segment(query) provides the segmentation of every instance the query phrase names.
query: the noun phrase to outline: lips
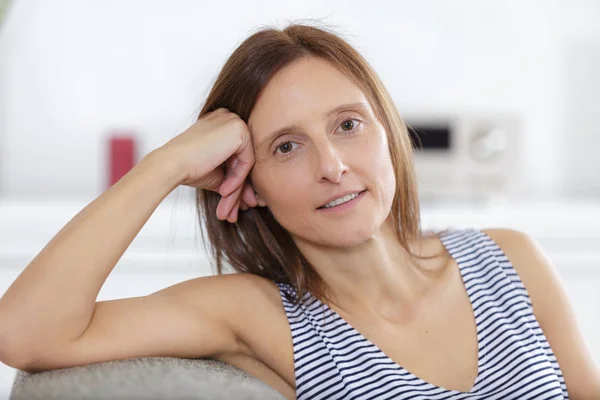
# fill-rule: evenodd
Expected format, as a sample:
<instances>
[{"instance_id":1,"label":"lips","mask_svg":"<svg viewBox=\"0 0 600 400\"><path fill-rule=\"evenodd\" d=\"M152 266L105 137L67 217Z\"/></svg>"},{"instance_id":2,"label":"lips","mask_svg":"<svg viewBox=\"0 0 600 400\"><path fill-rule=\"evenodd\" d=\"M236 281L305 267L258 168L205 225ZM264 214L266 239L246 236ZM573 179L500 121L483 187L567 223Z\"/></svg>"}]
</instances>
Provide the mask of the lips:
<instances>
[{"instance_id":1,"label":"lips","mask_svg":"<svg viewBox=\"0 0 600 400\"><path fill-rule=\"evenodd\" d=\"M367 189L363 190L356 190L343 192L339 194L333 196L319 207L316 209L320 209L323 208L332 201L343 197L347 195L357 193L355 194L360 194L366 190Z\"/></svg>"}]
</instances>

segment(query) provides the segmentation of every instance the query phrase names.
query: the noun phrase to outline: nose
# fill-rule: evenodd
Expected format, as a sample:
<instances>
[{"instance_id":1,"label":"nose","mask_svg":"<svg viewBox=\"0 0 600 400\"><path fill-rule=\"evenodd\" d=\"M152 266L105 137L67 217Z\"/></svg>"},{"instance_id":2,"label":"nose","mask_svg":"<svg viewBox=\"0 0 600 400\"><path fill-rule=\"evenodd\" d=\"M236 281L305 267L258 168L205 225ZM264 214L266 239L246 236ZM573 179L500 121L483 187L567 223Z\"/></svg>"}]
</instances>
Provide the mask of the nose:
<instances>
[{"instance_id":1,"label":"nose","mask_svg":"<svg viewBox=\"0 0 600 400\"><path fill-rule=\"evenodd\" d=\"M318 181L328 180L335 183L339 183L341 176L349 170L348 166L344 163L340 153L329 140L325 140L317 145L317 157L318 161L317 174Z\"/></svg>"}]
</instances>

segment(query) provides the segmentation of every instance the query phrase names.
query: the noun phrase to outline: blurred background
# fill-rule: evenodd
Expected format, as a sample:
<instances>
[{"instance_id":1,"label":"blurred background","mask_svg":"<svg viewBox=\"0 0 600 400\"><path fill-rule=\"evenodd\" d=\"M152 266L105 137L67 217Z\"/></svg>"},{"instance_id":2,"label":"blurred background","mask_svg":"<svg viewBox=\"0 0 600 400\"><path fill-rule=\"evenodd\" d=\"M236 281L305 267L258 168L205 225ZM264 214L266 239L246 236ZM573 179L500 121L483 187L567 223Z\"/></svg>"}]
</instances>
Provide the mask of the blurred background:
<instances>
[{"instance_id":1,"label":"blurred background","mask_svg":"<svg viewBox=\"0 0 600 400\"><path fill-rule=\"evenodd\" d=\"M188 0L93 0L4 0L0 2L1 27L0 34L0 295L61 227L144 156L192 124L224 61L245 38L262 26L284 27L287 23L313 19L333 29L358 49L377 71L421 146L415 149L424 228L463 227L508 227L523 230L538 240L553 261L573 301L582 330L596 359L600 360L600 236L600 73L600 2L594 0L418 1L253 1L208 2ZM212 273L210 264L201 249L192 192L180 187L165 199L124 255L100 292L99 300L143 295L183 280ZM9 391L15 370L0 365L0 398Z\"/></svg>"}]
</instances>

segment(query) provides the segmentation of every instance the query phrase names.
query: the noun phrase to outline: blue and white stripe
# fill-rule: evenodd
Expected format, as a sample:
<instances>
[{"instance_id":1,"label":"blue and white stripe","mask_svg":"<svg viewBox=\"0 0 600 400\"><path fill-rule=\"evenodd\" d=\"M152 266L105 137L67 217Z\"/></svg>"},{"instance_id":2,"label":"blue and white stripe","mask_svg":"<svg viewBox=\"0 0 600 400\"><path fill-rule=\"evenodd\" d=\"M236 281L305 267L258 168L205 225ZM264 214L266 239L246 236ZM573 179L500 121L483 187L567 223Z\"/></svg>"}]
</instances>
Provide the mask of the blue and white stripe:
<instances>
[{"instance_id":1,"label":"blue and white stripe","mask_svg":"<svg viewBox=\"0 0 600 400\"><path fill-rule=\"evenodd\" d=\"M361 399L411 399L418 400L467 399L490 400L569 399L563 376L556 359L534 315L530 298L527 291L512 265L498 245L479 229L470 228L445 232L441 237L442 242L459 267L475 315L479 350L479 371L472 389L467 393L436 386L417 377L396 363L349 324L338 314L309 293L305 294L300 304L295 306L285 298L285 292L295 295L293 286L278 283L282 300L292 332L297 399Z\"/></svg>"}]
</instances>

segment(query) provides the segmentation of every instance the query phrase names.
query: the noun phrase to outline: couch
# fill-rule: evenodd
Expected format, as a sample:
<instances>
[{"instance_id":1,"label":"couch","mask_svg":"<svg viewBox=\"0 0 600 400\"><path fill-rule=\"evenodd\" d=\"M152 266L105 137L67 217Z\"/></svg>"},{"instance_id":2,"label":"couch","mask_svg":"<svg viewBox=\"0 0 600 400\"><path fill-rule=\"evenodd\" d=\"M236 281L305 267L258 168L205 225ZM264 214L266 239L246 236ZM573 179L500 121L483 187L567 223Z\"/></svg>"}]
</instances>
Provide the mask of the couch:
<instances>
[{"instance_id":1,"label":"couch","mask_svg":"<svg viewBox=\"0 0 600 400\"><path fill-rule=\"evenodd\" d=\"M9 400L96 399L116 400L143 399L147 400L160 399L198 399L235 400L239 399L286 400L281 394L266 384L238 368L226 363L210 359L184 359L168 357L144 357L85 365L30 374L23 371L17 371Z\"/></svg>"}]
</instances>

